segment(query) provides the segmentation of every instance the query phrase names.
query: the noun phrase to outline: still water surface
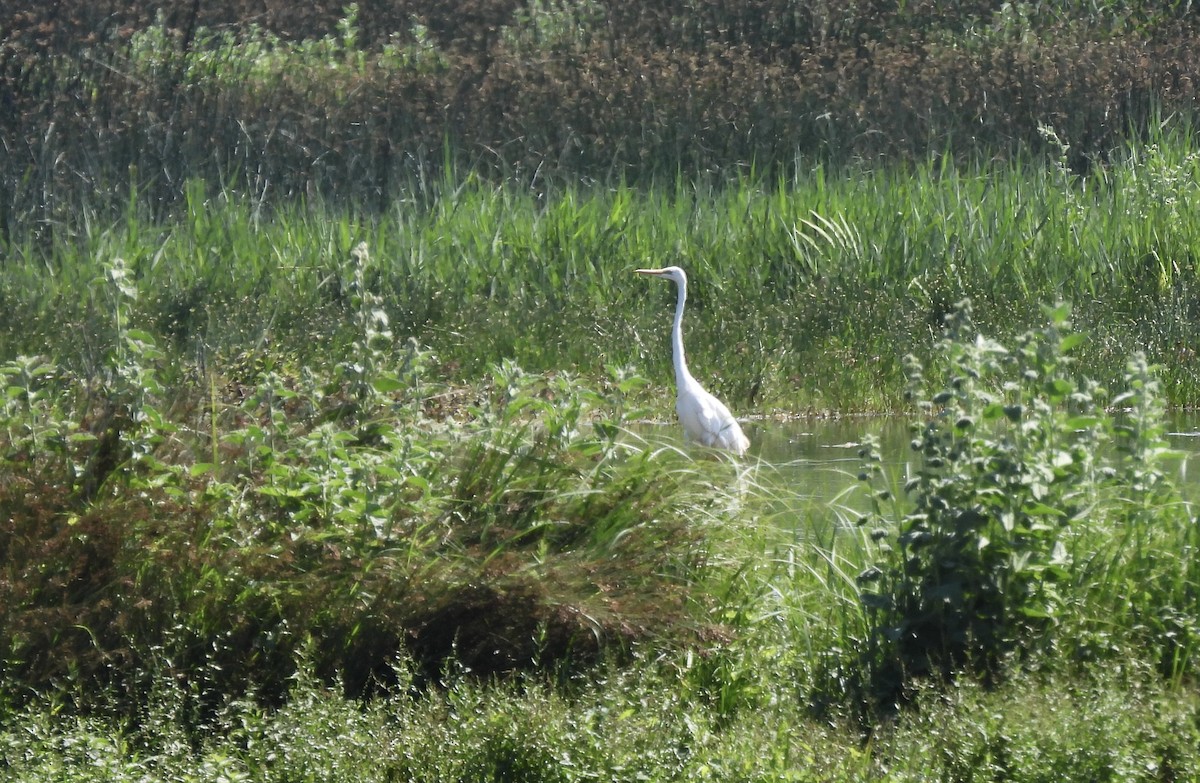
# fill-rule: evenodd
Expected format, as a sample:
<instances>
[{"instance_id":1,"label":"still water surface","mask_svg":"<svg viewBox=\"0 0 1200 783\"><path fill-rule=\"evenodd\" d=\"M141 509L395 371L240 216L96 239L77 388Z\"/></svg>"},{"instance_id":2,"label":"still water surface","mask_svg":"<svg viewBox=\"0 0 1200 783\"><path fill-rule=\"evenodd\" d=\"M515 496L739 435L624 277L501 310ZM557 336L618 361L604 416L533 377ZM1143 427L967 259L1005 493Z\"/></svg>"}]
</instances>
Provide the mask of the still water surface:
<instances>
[{"instance_id":1,"label":"still water surface","mask_svg":"<svg viewBox=\"0 0 1200 783\"><path fill-rule=\"evenodd\" d=\"M750 456L770 465L782 484L787 484L792 493L816 501L835 502L853 508L859 507L860 483L856 478L862 462L858 455L858 448L865 435L873 435L879 440L885 466L893 478L903 483L906 465L915 458L909 446L912 437L907 419L882 416L867 416L828 420L766 421L750 422L744 427L752 442ZM1200 498L1200 471L1187 469L1200 453L1200 415L1192 413L1170 415L1167 428L1170 447L1182 453L1182 458L1171 458L1163 464L1168 474L1189 500Z\"/></svg>"}]
</instances>

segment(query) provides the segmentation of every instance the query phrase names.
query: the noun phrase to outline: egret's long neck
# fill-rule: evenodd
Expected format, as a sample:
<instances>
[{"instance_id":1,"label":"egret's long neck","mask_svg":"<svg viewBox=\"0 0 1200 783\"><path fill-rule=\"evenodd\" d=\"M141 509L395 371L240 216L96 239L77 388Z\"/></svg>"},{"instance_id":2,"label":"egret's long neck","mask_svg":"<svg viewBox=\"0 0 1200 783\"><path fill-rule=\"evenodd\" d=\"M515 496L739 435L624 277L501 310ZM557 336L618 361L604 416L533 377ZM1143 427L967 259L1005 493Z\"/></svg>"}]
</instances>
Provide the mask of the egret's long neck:
<instances>
[{"instance_id":1,"label":"egret's long neck","mask_svg":"<svg viewBox=\"0 0 1200 783\"><path fill-rule=\"evenodd\" d=\"M682 335L682 322L687 295L686 290L686 283L677 284L678 294L677 304L672 332L672 341L673 359L676 376L677 387L682 388L691 377L686 364Z\"/></svg>"}]
</instances>

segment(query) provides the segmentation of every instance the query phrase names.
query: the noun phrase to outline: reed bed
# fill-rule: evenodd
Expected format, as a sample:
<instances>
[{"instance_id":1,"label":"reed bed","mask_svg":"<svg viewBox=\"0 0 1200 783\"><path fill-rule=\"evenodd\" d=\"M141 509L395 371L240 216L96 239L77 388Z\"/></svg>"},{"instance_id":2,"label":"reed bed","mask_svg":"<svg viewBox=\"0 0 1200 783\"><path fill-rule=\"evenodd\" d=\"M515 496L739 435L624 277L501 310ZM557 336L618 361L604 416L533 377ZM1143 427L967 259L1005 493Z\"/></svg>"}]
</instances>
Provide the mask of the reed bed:
<instances>
[{"instance_id":1,"label":"reed bed","mask_svg":"<svg viewBox=\"0 0 1200 783\"><path fill-rule=\"evenodd\" d=\"M13 779L292 779L301 767L329 779L552 780L704 778L878 780L926 779L932 769L952 779L1153 779L1196 776L1197 662L1195 523L1162 468L1164 401L1156 370L1134 355L1110 395L1086 377L1084 341L1061 306L1044 311L1045 325L1005 344L984 335L960 303L924 369L904 360L917 443L901 476L883 471L867 443L861 454L865 514L840 500L806 502L768 463L735 461L638 434L648 380L618 367L595 387L568 372L530 373L509 360L493 365L477 385L448 384L434 355L396 336L377 288L377 256L360 244L338 268L347 351L307 365L262 350L231 379L218 368L183 365L145 328L142 281L122 260L103 267L93 301L106 312L112 337L86 381L53 357L21 356L3 365L1 625L9 644L0 660L0 761ZM1091 448L1100 437L1113 442L1111 454Z\"/></svg>"},{"instance_id":2,"label":"reed bed","mask_svg":"<svg viewBox=\"0 0 1200 783\"><path fill-rule=\"evenodd\" d=\"M55 53L91 5L47 27L32 10L0 48L0 97L21 103L4 121L21 135L0 157L0 640L0 768L11 780L131 780L1182 780L1199 778L1197 529L1191 508L1162 470L1164 409L1196 405L1199 146L1187 114L1154 117L1153 106L1190 106L1187 11L1180 4L1108 3L1080 21L1046 7L956 8L940 26L868 3L839 22L713 7L698 19L663 6L531 3L522 17L497 8L454 24L428 8L388 41L367 40L351 7L333 35L283 38L268 30L216 32L173 14L148 27L142 4L120 45L76 60ZM807 498L779 466L696 451L643 425L670 416L669 293L629 274L636 266L684 265L692 279L685 335L693 372L744 416L892 413L912 419L914 449L893 473L864 441L860 488L830 502ZM779 46L802 29L867 90L817 84L867 113L798 103L784 86L828 63ZM997 117L984 117L968 90L942 118L925 108L963 75L999 73ZM734 83L755 84L753 133L737 140L707 113ZM630 69L659 75L662 92L627 102ZM1033 94L1020 74L1070 60L1072 66ZM594 63L592 93L555 63ZM547 126L549 107L574 114L574 128ZM1088 90L1087 69L1125 92ZM908 89L913 50L930 66ZM1113 110L1130 129L1088 125ZM296 17L306 25L331 9L315 5ZM287 106L282 126L254 121ZM633 114L603 112L615 94Z\"/></svg>"},{"instance_id":3,"label":"reed bed","mask_svg":"<svg viewBox=\"0 0 1200 783\"><path fill-rule=\"evenodd\" d=\"M959 161L1058 152L1038 128L1049 125L1069 147L1067 162L1078 174L1104 164L1114 147L1152 135L1157 113L1195 117L1199 68L1196 25L1187 3L1132 0L1060 6L931 0L920 6L868 3L836 12L787 0L758 0L750 7L662 2L465 0L452 6L416 0L388 4L321 1L295 8L271 4L252 13L240 1L184 6L148 0L125 3L65 0L61 6L21 9L0 32L0 135L10 142L0 149L0 235L37 221L47 234L89 200L120 204L131 170L159 214L180 202L188 178L200 177L268 204L316 193L383 210L415 179L439 179L452 165L527 184L553 178L644 183L684 172L790 172L798 157L824 163L914 161L945 154Z\"/></svg>"},{"instance_id":4,"label":"reed bed","mask_svg":"<svg viewBox=\"0 0 1200 783\"><path fill-rule=\"evenodd\" d=\"M143 211L136 191L118 220L85 211L44 248L30 236L8 242L0 286L7 313L0 340L6 354L49 352L88 375L112 338L112 324L92 284L112 258L123 258L140 295L133 317L174 355L226 370L252 354L295 364L338 360L351 344L344 259L363 240L377 260L368 283L380 297L394 333L435 353L449 381L472 382L503 358L532 371L564 370L595 379L612 367L629 367L663 385L669 380L666 347L670 305L664 292L647 292L629 272L639 265L680 264L693 279L686 329L688 346L701 378L742 411L839 412L901 409L902 355L925 355L955 302L970 296L980 325L1001 337L1017 335L1040 317L1040 304L1067 301L1088 339L1087 363L1102 384L1119 381L1127 355L1139 349L1163 367L1168 404L1190 408L1200 393L1192 359L1198 342L1193 296L1200 225L1193 209L1200 164L1190 128L1172 121L1152 143L1135 145L1086 177L1029 162L991 163L962 168L940 159L896 169L813 169L785 180L678 180L654 187L564 185L539 191L462 176L415 189L382 214L319 202L261 211L253 201L195 180L178 210L158 221Z\"/></svg>"}]
</instances>

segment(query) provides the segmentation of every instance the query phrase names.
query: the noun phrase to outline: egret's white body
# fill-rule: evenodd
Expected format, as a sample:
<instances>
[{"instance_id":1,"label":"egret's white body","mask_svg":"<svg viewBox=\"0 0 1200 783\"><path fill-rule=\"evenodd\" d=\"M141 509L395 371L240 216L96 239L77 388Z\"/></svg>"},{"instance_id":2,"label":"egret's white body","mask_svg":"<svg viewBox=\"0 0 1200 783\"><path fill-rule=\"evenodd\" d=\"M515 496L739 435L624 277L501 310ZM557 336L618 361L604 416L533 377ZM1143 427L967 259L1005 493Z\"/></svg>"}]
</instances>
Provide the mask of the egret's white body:
<instances>
[{"instance_id":1,"label":"egret's white body","mask_svg":"<svg viewBox=\"0 0 1200 783\"><path fill-rule=\"evenodd\" d=\"M677 288L678 296L672 332L672 348L677 390L677 414L688 438L707 447L723 449L738 455L743 455L750 445L735 417L723 403L704 389L688 370L685 359L682 336L682 320L686 299L687 276L680 267L671 266L659 269L637 269L636 273L661 277L675 281Z\"/></svg>"}]
</instances>

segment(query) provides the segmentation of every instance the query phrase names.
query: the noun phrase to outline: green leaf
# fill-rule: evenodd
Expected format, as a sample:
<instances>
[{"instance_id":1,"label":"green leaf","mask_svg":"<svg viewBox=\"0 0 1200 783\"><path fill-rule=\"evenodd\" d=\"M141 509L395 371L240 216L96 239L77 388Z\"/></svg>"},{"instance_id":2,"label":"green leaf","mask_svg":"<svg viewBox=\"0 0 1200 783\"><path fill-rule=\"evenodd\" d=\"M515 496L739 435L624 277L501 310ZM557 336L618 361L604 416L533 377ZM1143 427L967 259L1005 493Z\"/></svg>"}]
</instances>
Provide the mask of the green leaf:
<instances>
[{"instance_id":1,"label":"green leaf","mask_svg":"<svg viewBox=\"0 0 1200 783\"><path fill-rule=\"evenodd\" d=\"M998 402L993 402L985 407L982 412L982 418L986 421L991 421L996 420L1005 415L1005 406Z\"/></svg>"},{"instance_id":2,"label":"green leaf","mask_svg":"<svg viewBox=\"0 0 1200 783\"><path fill-rule=\"evenodd\" d=\"M1023 604L1018 607L1018 612L1023 616L1027 618L1049 620L1053 618L1053 615L1044 609L1038 606Z\"/></svg>"},{"instance_id":3,"label":"green leaf","mask_svg":"<svg viewBox=\"0 0 1200 783\"><path fill-rule=\"evenodd\" d=\"M385 464L376 466L375 471L378 477L384 479L391 481L399 481L403 478L403 474L393 466Z\"/></svg>"},{"instance_id":4,"label":"green leaf","mask_svg":"<svg viewBox=\"0 0 1200 783\"><path fill-rule=\"evenodd\" d=\"M1037 501L1025 504L1022 509L1023 513L1029 516L1049 516L1062 517L1066 514L1060 509L1059 509Z\"/></svg>"},{"instance_id":5,"label":"green leaf","mask_svg":"<svg viewBox=\"0 0 1200 783\"><path fill-rule=\"evenodd\" d=\"M1086 341L1086 336L1078 333L1075 333L1064 336L1060 343L1060 351L1065 354L1071 351Z\"/></svg>"},{"instance_id":6,"label":"green leaf","mask_svg":"<svg viewBox=\"0 0 1200 783\"><path fill-rule=\"evenodd\" d=\"M378 392L383 394L399 391L408 388L409 384L394 376L390 375L381 375L374 378L371 383L372 387Z\"/></svg>"},{"instance_id":7,"label":"green leaf","mask_svg":"<svg viewBox=\"0 0 1200 783\"><path fill-rule=\"evenodd\" d=\"M154 335L147 331L139 329L130 329L125 332L126 336L129 340L139 341L148 344L153 344L157 341Z\"/></svg>"},{"instance_id":8,"label":"green leaf","mask_svg":"<svg viewBox=\"0 0 1200 783\"><path fill-rule=\"evenodd\" d=\"M1074 385L1065 379L1058 378L1047 383L1046 388L1047 393L1055 397L1061 397L1070 394L1074 389Z\"/></svg>"},{"instance_id":9,"label":"green leaf","mask_svg":"<svg viewBox=\"0 0 1200 783\"><path fill-rule=\"evenodd\" d=\"M1048 319L1052 324L1060 326L1066 323L1070 316L1072 306L1068 303L1060 303L1054 306L1043 306L1044 313Z\"/></svg>"}]
</instances>

